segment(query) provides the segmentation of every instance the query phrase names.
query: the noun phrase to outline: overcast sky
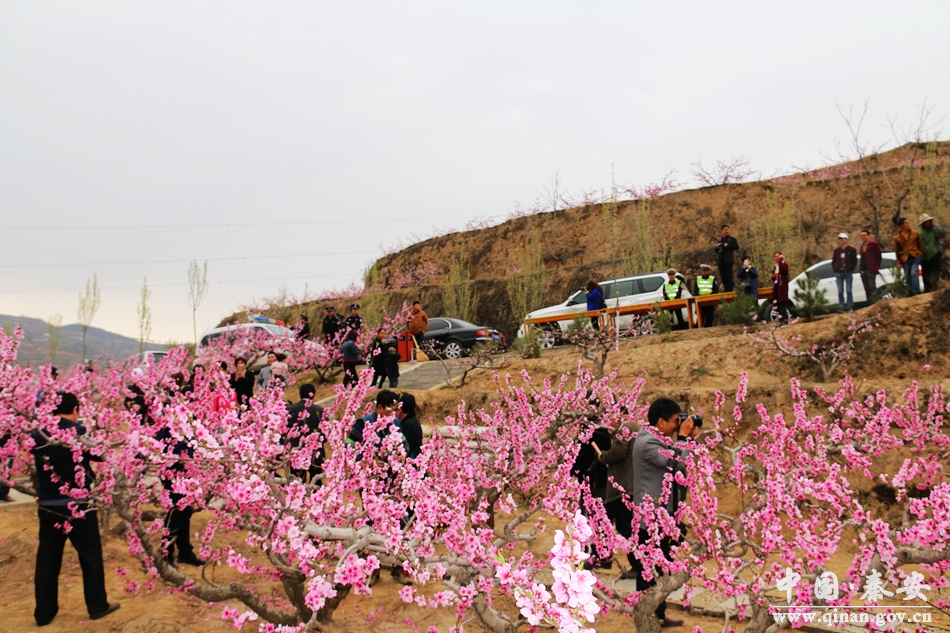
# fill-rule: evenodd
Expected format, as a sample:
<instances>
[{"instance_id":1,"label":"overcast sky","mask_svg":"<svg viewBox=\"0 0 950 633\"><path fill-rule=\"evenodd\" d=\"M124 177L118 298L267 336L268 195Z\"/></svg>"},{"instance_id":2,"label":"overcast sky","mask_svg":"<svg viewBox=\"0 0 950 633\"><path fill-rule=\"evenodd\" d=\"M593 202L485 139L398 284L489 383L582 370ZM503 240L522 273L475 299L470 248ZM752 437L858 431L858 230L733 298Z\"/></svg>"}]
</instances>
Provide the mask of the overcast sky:
<instances>
[{"instance_id":1,"label":"overcast sky","mask_svg":"<svg viewBox=\"0 0 950 633\"><path fill-rule=\"evenodd\" d=\"M282 282L294 294L347 285L381 252L411 235L464 225L471 217L502 216L518 202L531 203L556 169L569 190L609 187L613 163L619 182L645 184L673 169L679 181L690 181L691 163L746 155L763 175L800 165L817 166L847 132L835 108L871 101L866 130L874 143L888 140L887 117L894 114L910 125L924 99L935 107L934 122L950 112L950 2L641 3L623 2L167 2L41 2L3 0L0 17L0 313L76 321L78 290L96 273L103 301L93 325L137 338L136 304L143 277L153 289L154 341L192 340L191 312L187 300L187 262L208 260L209 295L198 311L198 331L212 327L241 303L276 293Z\"/></svg>"}]
</instances>

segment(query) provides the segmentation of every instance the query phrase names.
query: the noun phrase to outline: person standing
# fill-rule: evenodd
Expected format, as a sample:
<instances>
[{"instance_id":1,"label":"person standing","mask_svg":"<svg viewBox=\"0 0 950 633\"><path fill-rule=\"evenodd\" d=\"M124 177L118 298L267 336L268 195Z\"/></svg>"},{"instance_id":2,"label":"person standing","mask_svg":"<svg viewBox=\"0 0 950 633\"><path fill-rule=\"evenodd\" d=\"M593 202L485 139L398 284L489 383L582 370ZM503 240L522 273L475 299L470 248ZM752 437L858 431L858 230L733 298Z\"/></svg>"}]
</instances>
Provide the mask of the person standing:
<instances>
[{"instance_id":1,"label":"person standing","mask_svg":"<svg viewBox=\"0 0 950 633\"><path fill-rule=\"evenodd\" d=\"M398 398L398 403L394 415L400 422L401 429L405 439L407 450L407 457L414 460L421 452L423 441L423 431L420 423L417 417L417 405L414 395L407 393L401 393Z\"/></svg>"},{"instance_id":2,"label":"person standing","mask_svg":"<svg viewBox=\"0 0 950 633\"><path fill-rule=\"evenodd\" d=\"M585 287L586 306L587 312L603 310L606 306L604 299L603 290L600 285L592 280L590 280ZM595 330L600 330L601 326L600 322L601 318L600 314L590 317L591 328Z\"/></svg>"},{"instance_id":3,"label":"person standing","mask_svg":"<svg viewBox=\"0 0 950 633\"><path fill-rule=\"evenodd\" d=\"M363 324L363 320L359 313L360 308L359 304L354 303L350 307L350 315L344 320L344 329L347 331L356 331L357 333L361 332Z\"/></svg>"},{"instance_id":4,"label":"person standing","mask_svg":"<svg viewBox=\"0 0 950 633\"><path fill-rule=\"evenodd\" d=\"M924 250L924 243L919 233L911 228L909 218L900 218L897 223L901 230L894 237L894 249L898 264L902 267L906 285L911 297L920 294L919 275L919 269Z\"/></svg>"},{"instance_id":5,"label":"person standing","mask_svg":"<svg viewBox=\"0 0 950 633\"><path fill-rule=\"evenodd\" d=\"M371 366L374 372L372 382L372 386L382 389L386 378L386 349L387 345L386 341L387 337L385 328L379 328L376 336L370 345L368 350L371 357Z\"/></svg>"},{"instance_id":6,"label":"person standing","mask_svg":"<svg viewBox=\"0 0 950 633\"><path fill-rule=\"evenodd\" d=\"M860 233L860 238L862 242L861 246L859 250L860 256L860 264L859 268L861 280L865 291L866 299L869 303L877 301L876 280L879 273L882 261L882 250L880 244L872 238L868 229L863 229Z\"/></svg>"},{"instance_id":7,"label":"person standing","mask_svg":"<svg viewBox=\"0 0 950 633\"><path fill-rule=\"evenodd\" d=\"M309 319L307 315L301 314L298 318L296 334L296 338L299 340L310 340L310 332Z\"/></svg>"},{"instance_id":8,"label":"person standing","mask_svg":"<svg viewBox=\"0 0 950 633\"><path fill-rule=\"evenodd\" d=\"M919 218L919 234L924 245L921 264L925 290L927 292L934 292L938 288L942 262L942 250L941 241L947 234L946 230L935 224L934 218L927 214L922 214Z\"/></svg>"},{"instance_id":9,"label":"person standing","mask_svg":"<svg viewBox=\"0 0 950 633\"><path fill-rule=\"evenodd\" d=\"M191 531L191 519L195 511L191 505L183 504L186 496L174 491L174 479L185 472L185 463L179 459L166 468L159 468L160 479L164 489L168 491L171 505L164 516L164 528L167 535L162 542L164 559L171 566L177 568L177 564L185 564L200 567L205 566L205 561L196 556L190 539ZM163 444L163 453L180 457L193 458L195 450L183 439L176 440L167 426L163 426L156 435L156 439ZM147 415L143 408L143 419ZM174 552L177 546L177 560Z\"/></svg>"},{"instance_id":10,"label":"person standing","mask_svg":"<svg viewBox=\"0 0 950 633\"><path fill-rule=\"evenodd\" d=\"M779 312L782 323L787 324L790 319L789 306L789 268L782 252L776 251L773 256L774 266L772 275L773 287L773 302L776 306Z\"/></svg>"},{"instance_id":11,"label":"person standing","mask_svg":"<svg viewBox=\"0 0 950 633\"><path fill-rule=\"evenodd\" d=\"M677 272L674 268L670 268L666 271L669 279L663 287L663 296L665 300L673 300L682 298L683 285L677 276ZM673 310L678 326L684 325L681 308Z\"/></svg>"},{"instance_id":12,"label":"person standing","mask_svg":"<svg viewBox=\"0 0 950 633\"><path fill-rule=\"evenodd\" d=\"M735 257L735 252L740 248L736 238L730 235L730 229L729 225L725 224L721 226L721 236L718 241L716 247L718 268L719 266L720 278L724 292L732 292L734 288L733 270Z\"/></svg>"},{"instance_id":13,"label":"person standing","mask_svg":"<svg viewBox=\"0 0 950 633\"><path fill-rule=\"evenodd\" d=\"M832 266L835 273L838 295L839 306L848 310L853 310L853 294L852 290L853 278L852 274L857 264L857 250L848 244L848 234L844 232L838 234L838 247L833 251Z\"/></svg>"},{"instance_id":14,"label":"person standing","mask_svg":"<svg viewBox=\"0 0 950 633\"><path fill-rule=\"evenodd\" d=\"M322 327L322 333L325 344L330 344L334 343L336 337L341 328L340 316L336 314L334 307L328 305L325 309L326 315L323 320Z\"/></svg>"},{"instance_id":15,"label":"person standing","mask_svg":"<svg viewBox=\"0 0 950 633\"><path fill-rule=\"evenodd\" d=\"M359 334L357 330L349 330L346 334L341 348L342 358L342 365L344 369L344 374L343 385L346 386L356 383L359 379L356 370L356 365L362 355L362 351L357 347L356 342Z\"/></svg>"},{"instance_id":16,"label":"person standing","mask_svg":"<svg viewBox=\"0 0 950 633\"><path fill-rule=\"evenodd\" d=\"M700 264L701 275L694 280L694 287L693 292L694 296L707 296L719 292L719 285L715 277L711 275L711 266L707 264ZM700 307L700 314L703 327L709 327L713 324L715 313L715 305L704 305Z\"/></svg>"},{"instance_id":17,"label":"person standing","mask_svg":"<svg viewBox=\"0 0 950 633\"><path fill-rule=\"evenodd\" d=\"M316 434L321 437L318 448L314 453L311 460L311 467L307 470L300 470L294 469L292 473L306 483L313 482L314 477L322 473L322 464L324 460L324 454L320 427L323 417L323 409L313 402L316 392L315 385L308 383L300 386L299 391L300 401L287 406L288 424L291 435L289 443L293 448L297 448L303 439L310 435Z\"/></svg>"},{"instance_id":18,"label":"person standing","mask_svg":"<svg viewBox=\"0 0 950 633\"><path fill-rule=\"evenodd\" d=\"M608 483L604 500L605 510L609 519L613 522L618 534L629 540L633 534L633 513L625 501L633 495L633 463L630 448L637 433L632 423L623 424L622 418L611 435L610 449L597 454L598 461L607 466L607 475ZM627 558L632 571L638 564L633 553L628 551ZM620 576L624 579L635 579L636 575L629 570Z\"/></svg>"},{"instance_id":19,"label":"person standing","mask_svg":"<svg viewBox=\"0 0 950 633\"><path fill-rule=\"evenodd\" d=\"M254 373L247 370L247 359L243 357L237 357L234 359L235 367L235 372L229 375L229 384L235 393L238 407L247 406L249 400L253 397L254 381Z\"/></svg>"},{"instance_id":20,"label":"person standing","mask_svg":"<svg viewBox=\"0 0 950 633\"><path fill-rule=\"evenodd\" d=\"M751 256L746 252L742 256L742 262L737 274L740 288L747 294L757 299L758 297L758 272L756 268L753 264Z\"/></svg>"},{"instance_id":21,"label":"person standing","mask_svg":"<svg viewBox=\"0 0 950 633\"><path fill-rule=\"evenodd\" d=\"M267 364L257 375L255 382L258 390L266 389L270 383L272 376L272 367L277 361L277 355L274 351L267 352Z\"/></svg>"},{"instance_id":22,"label":"person standing","mask_svg":"<svg viewBox=\"0 0 950 633\"><path fill-rule=\"evenodd\" d=\"M99 532L97 511L90 507L91 498L68 496L62 492L63 487L76 488L77 469L84 471L83 490L90 492L89 484L94 479L90 462L103 460L84 451L78 454L69 447L48 441L50 434L46 429L37 429L30 434L35 444L31 451L34 457L38 488L39 539L34 583L36 604L34 616L39 627L50 623L58 613L58 582L66 539L72 543L77 552L82 573L85 600L90 619L98 620L120 609L120 603L109 603L107 599L101 541ZM80 401L73 393L59 392L60 400L52 414L59 416L57 428L81 436L86 433L86 428L78 423ZM74 503L76 510L84 512L82 517L74 517L71 507Z\"/></svg>"},{"instance_id":23,"label":"person standing","mask_svg":"<svg viewBox=\"0 0 950 633\"><path fill-rule=\"evenodd\" d=\"M414 340L414 346L421 346L423 335L428 331L429 321L427 314L421 308L421 303L415 300L412 305L409 319L407 323L407 330Z\"/></svg>"},{"instance_id":24,"label":"person standing","mask_svg":"<svg viewBox=\"0 0 950 633\"><path fill-rule=\"evenodd\" d=\"M667 475L677 473L686 474L684 451L675 441L678 436L694 438L700 433L692 418L680 419L681 408L676 402L668 398L657 398L648 409L648 425L638 433L632 447L631 458L633 465L633 490L632 501L646 511L638 530L638 543L645 546L651 537L647 526L660 521L659 517L648 523L650 513L658 514L661 507L656 505L658 500L665 496L666 502L662 509L672 517L677 512L681 496L675 488L664 494L664 485ZM635 558L633 571L637 574L636 591L644 591L654 586L659 571L655 569L652 580L644 580L642 562ZM683 625L683 621L670 619L666 615L666 603L657 607L655 614L664 628ZM667 560L671 560L671 549L682 539L682 526L680 537L666 536L661 540L660 548Z\"/></svg>"},{"instance_id":25,"label":"person standing","mask_svg":"<svg viewBox=\"0 0 950 633\"><path fill-rule=\"evenodd\" d=\"M399 369L399 358L398 343L396 339L391 337L386 342L385 352L386 360L386 372L389 382L389 388L393 389L397 387L400 374Z\"/></svg>"}]
</instances>

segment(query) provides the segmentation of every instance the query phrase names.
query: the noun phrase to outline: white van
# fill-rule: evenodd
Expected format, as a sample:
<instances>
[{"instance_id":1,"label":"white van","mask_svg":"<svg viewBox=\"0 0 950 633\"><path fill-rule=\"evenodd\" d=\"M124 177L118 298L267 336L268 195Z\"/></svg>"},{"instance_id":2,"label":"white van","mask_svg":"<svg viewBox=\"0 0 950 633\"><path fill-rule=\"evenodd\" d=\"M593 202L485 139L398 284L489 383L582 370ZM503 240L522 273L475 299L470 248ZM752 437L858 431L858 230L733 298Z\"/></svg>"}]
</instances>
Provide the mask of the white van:
<instances>
[{"instance_id":1,"label":"white van","mask_svg":"<svg viewBox=\"0 0 950 633\"><path fill-rule=\"evenodd\" d=\"M655 272L598 282L604 291L604 299L608 309L643 304L650 304L664 300L663 287L668 278L665 272ZM525 318L536 318L562 316L567 317L575 317L586 312L586 291L581 289L568 297L563 303L531 312ZM566 331L572 320L568 319L551 323L544 323L537 326L544 334L543 347L552 347L556 342L560 334ZM619 317L618 326L623 331L630 328L635 316L630 314ZM677 272L677 277L683 284L682 298L691 297L685 277ZM518 332L519 337L524 336L527 328L522 324ZM687 321L687 310L682 308L681 313L683 322Z\"/></svg>"}]
</instances>

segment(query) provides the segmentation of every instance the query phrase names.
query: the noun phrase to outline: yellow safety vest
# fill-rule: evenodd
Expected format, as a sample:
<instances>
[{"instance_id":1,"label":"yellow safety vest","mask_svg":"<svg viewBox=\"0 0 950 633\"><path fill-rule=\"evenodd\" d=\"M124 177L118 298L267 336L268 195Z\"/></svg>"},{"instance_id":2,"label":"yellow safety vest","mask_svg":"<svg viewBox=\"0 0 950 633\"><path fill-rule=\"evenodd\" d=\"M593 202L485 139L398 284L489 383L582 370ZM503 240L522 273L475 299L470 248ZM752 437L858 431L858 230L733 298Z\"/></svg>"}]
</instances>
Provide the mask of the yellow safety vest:
<instances>
[{"instance_id":1,"label":"yellow safety vest","mask_svg":"<svg viewBox=\"0 0 950 633\"><path fill-rule=\"evenodd\" d=\"M678 293L682 283L678 280L674 283L668 283L664 284L664 293L667 300L675 299Z\"/></svg>"},{"instance_id":2,"label":"yellow safety vest","mask_svg":"<svg viewBox=\"0 0 950 633\"><path fill-rule=\"evenodd\" d=\"M697 287L700 295L708 295L712 294L713 286L715 282L714 277L710 276L707 278L700 277L696 279Z\"/></svg>"}]
</instances>

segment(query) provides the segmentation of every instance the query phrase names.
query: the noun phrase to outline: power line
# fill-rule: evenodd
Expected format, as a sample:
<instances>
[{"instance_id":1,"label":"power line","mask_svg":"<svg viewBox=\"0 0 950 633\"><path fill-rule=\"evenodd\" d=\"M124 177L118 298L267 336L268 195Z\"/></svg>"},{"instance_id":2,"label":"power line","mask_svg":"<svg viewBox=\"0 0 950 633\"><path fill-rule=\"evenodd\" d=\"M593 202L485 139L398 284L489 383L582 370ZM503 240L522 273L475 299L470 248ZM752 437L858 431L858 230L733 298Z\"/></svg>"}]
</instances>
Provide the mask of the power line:
<instances>
[{"instance_id":1,"label":"power line","mask_svg":"<svg viewBox=\"0 0 950 633\"><path fill-rule=\"evenodd\" d=\"M317 178L293 180L256 180L188 181L137 181L115 182L0 182L0 186L51 187L97 186L197 185L231 185L298 184L338 182L395 181L415 180L484 179L525 179L523 175L514 174L498 175L461 174L459 175L433 176L397 176L345 178Z\"/></svg>"},{"instance_id":2,"label":"power line","mask_svg":"<svg viewBox=\"0 0 950 633\"><path fill-rule=\"evenodd\" d=\"M194 261L196 259L204 261L255 260L260 259L273 259L284 258L353 255L375 254L379 251L348 251L347 252L317 253L282 255L241 256L210 258L174 259L158 260L119 261L107 262L85 262L30 264L14 264L0 265L0 268L30 268L76 266L95 266L143 264L181 263Z\"/></svg>"},{"instance_id":3,"label":"power line","mask_svg":"<svg viewBox=\"0 0 950 633\"><path fill-rule=\"evenodd\" d=\"M350 273L340 273L321 275L310 275L287 277L257 278L253 279L238 279L214 281L209 281L208 284L249 283L265 281L277 281L352 276L359 275L363 273L348 272ZM57 289L33 289L11 290L0 290L0 293L52 292L82 291L82 288L59 288ZM149 288L160 287L189 286L187 282L169 283L149 284ZM141 285L121 285L117 286L100 286L100 289L118 289L141 288Z\"/></svg>"},{"instance_id":4,"label":"power line","mask_svg":"<svg viewBox=\"0 0 950 633\"><path fill-rule=\"evenodd\" d=\"M70 231L89 230L138 230L171 229L215 228L308 225L350 224L371 223L397 223L427 221L458 220L467 220L472 218L466 217L440 217L438 218L397 218L334 220L306 221L271 222L187 224L167 225L122 225L100 226L70 226L64 227L56 226L34 227L4 227L3 231L53 231L66 230Z\"/></svg>"}]
</instances>

